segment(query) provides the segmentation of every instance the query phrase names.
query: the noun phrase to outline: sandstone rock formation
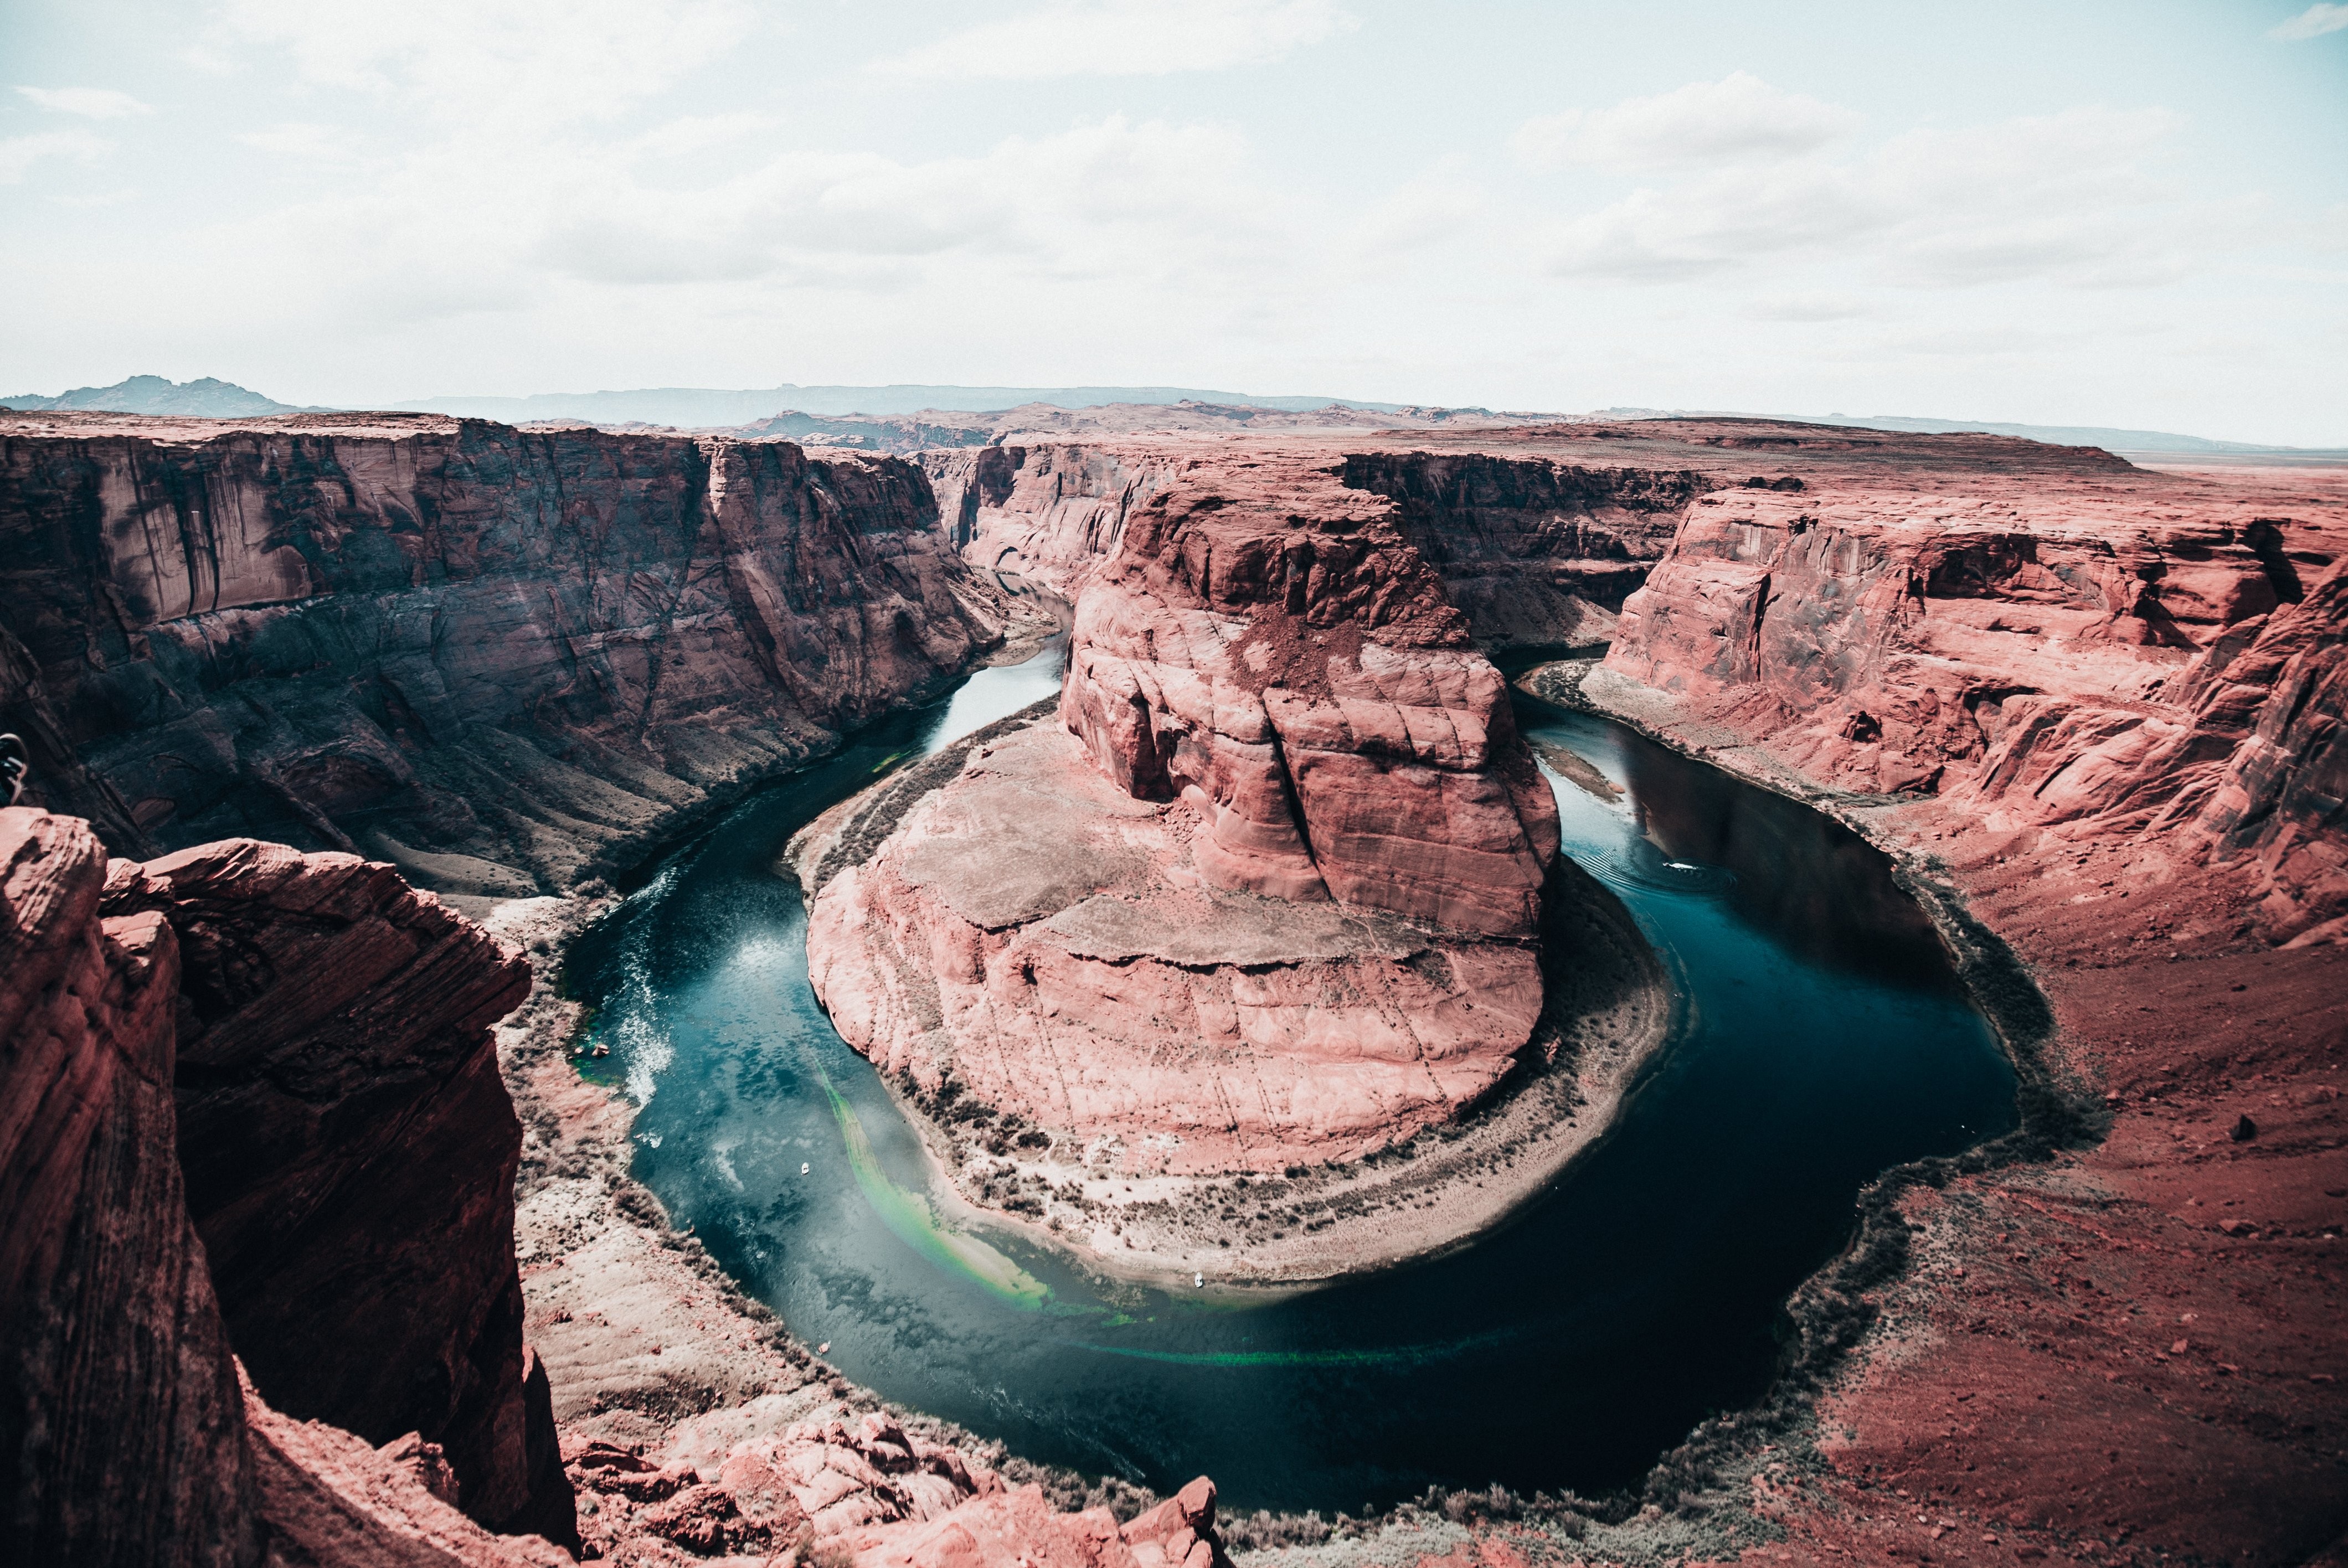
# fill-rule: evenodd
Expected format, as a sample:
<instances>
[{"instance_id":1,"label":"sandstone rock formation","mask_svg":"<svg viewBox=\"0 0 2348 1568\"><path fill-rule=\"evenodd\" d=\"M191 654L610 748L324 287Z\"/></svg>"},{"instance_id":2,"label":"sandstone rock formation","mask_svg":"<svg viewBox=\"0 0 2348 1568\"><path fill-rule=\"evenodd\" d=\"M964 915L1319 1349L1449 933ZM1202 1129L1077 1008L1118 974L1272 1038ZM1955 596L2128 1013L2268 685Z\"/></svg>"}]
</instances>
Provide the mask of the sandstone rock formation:
<instances>
[{"instance_id":1,"label":"sandstone rock formation","mask_svg":"<svg viewBox=\"0 0 2348 1568\"><path fill-rule=\"evenodd\" d=\"M1316 466L1194 462L1132 512L1118 550L1082 593L1058 723L1030 726L972 753L960 777L912 808L879 852L814 893L809 974L846 1040L928 1094L956 1095L1066 1133L1126 1170L1159 1172L1270 1171L1367 1153L1460 1112L1509 1071L1540 1011L1541 982L1532 939L1557 836L1554 802L1514 731L1503 684L1384 502L1344 488Z\"/></svg>"},{"instance_id":2,"label":"sandstone rock formation","mask_svg":"<svg viewBox=\"0 0 2348 1568\"><path fill-rule=\"evenodd\" d=\"M1667 548L1691 500L1718 482L1696 471L1602 467L1529 457L1414 452L1349 453L1339 476L1344 485L1394 499L1405 534L1442 577L1478 641L1487 644L1591 644L1612 638L1615 614Z\"/></svg>"},{"instance_id":3,"label":"sandstone rock formation","mask_svg":"<svg viewBox=\"0 0 2348 1568\"><path fill-rule=\"evenodd\" d=\"M317 1562L414 1562L397 1541L417 1534L481 1549L461 1562L561 1561L553 1546L499 1548L453 1503L491 1526L575 1540L544 1376L523 1347L511 1223L518 1128L489 1043L488 1025L520 996L527 973L488 938L379 866L240 842L111 867L88 824L25 807L0 811L0 1103L1 1293L11 1330L0 1392L0 1454L8 1465L12 1542L55 1562L250 1563L297 1539ZM420 1463L436 1498L379 1516L385 1464ZM292 1419L240 1388L235 1349L278 1391ZM299 1423L322 1411L361 1434Z\"/></svg>"},{"instance_id":4,"label":"sandstone rock formation","mask_svg":"<svg viewBox=\"0 0 2348 1568\"><path fill-rule=\"evenodd\" d=\"M1035 1568L1228 1568L1229 1561L1214 1525L1216 1490L1210 1479L1201 1476L1157 1507L1120 1525L1107 1508L1056 1514L1034 1484L982 1497L927 1523L873 1532L855 1540L857 1568L954 1568L963 1563L1025 1563Z\"/></svg>"},{"instance_id":5,"label":"sandstone rock formation","mask_svg":"<svg viewBox=\"0 0 2348 1568\"><path fill-rule=\"evenodd\" d=\"M295 416L224 429L118 415L0 415L0 723L79 758L36 758L48 804L84 812L126 854L247 835L390 858L449 891L503 895L564 886L616 864L679 815L829 747L841 729L938 689L1001 636L1001 609L942 540L929 486L917 467L893 459L809 458L788 444L563 431L532 433L428 415Z\"/></svg>"},{"instance_id":6,"label":"sandstone rock formation","mask_svg":"<svg viewBox=\"0 0 2348 1568\"><path fill-rule=\"evenodd\" d=\"M467 1512L491 1526L568 1537L569 1505L542 1374L530 1378L521 1337L522 1300L513 1246L513 1184L521 1132L499 1071L489 1028L528 991L528 968L492 938L381 865L238 839L112 869L104 909L166 919L180 937L179 1144L188 1198L232 1339L263 1397L293 1418L324 1420L380 1445L411 1430L445 1448Z\"/></svg>"},{"instance_id":7,"label":"sandstone rock formation","mask_svg":"<svg viewBox=\"0 0 2348 1568\"><path fill-rule=\"evenodd\" d=\"M918 459L933 484L951 543L972 565L1042 582L1073 601L1094 569L1117 548L1131 509L1164 485L1181 466L1179 454L1072 443L1045 446L991 446L973 450L925 453Z\"/></svg>"},{"instance_id":8,"label":"sandstone rock formation","mask_svg":"<svg viewBox=\"0 0 2348 1568\"><path fill-rule=\"evenodd\" d=\"M1719 481L1694 470L1627 468L1512 454L1330 446L1297 443L1282 456L1323 466L1343 485L1392 500L1395 523L1438 574L1480 643L1567 645L1604 641L1623 600L1664 551L1690 499ZM1154 495L1196 467L1226 460L1219 449L1170 441L1000 446L922 455L954 546L975 566L1031 578L1073 599L1121 544L1128 518Z\"/></svg>"},{"instance_id":9,"label":"sandstone rock formation","mask_svg":"<svg viewBox=\"0 0 2348 1568\"><path fill-rule=\"evenodd\" d=\"M1669 555L1626 605L1607 667L1756 738L1814 780L1846 790L1938 793L2000 824L2057 826L2075 835L2154 832L2186 826L2258 864L2273 886L2268 928L2283 938L2348 913L2333 794L2343 597L2334 575L2308 592L2300 571L2332 556L2291 547L2254 497L2189 507L2168 497L1990 482L1951 495L1814 486L1805 493L1724 488L1696 501Z\"/></svg>"},{"instance_id":10,"label":"sandstone rock formation","mask_svg":"<svg viewBox=\"0 0 2348 1568\"><path fill-rule=\"evenodd\" d=\"M170 926L153 913L100 918L107 856L86 823L22 807L0 810L0 1471L6 1479L0 1526L14 1558L26 1563L219 1565L252 1563L259 1545L237 1378L200 1242L189 1219L174 1149L173 1017L179 992L180 948Z\"/></svg>"}]
</instances>

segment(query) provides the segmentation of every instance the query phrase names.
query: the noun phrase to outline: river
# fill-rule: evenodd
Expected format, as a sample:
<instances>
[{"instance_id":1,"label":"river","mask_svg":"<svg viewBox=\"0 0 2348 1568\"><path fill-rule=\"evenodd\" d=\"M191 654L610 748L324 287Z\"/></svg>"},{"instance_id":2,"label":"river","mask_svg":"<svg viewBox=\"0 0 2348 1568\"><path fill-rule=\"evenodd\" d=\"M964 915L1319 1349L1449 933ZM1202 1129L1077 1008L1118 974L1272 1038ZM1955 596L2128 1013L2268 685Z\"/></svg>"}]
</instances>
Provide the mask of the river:
<instances>
[{"instance_id":1,"label":"river","mask_svg":"<svg viewBox=\"0 0 2348 1568\"><path fill-rule=\"evenodd\" d=\"M635 1172L741 1281L845 1373L897 1402L952 1419L1033 1459L1169 1489L1201 1472L1214 1475L1229 1507L1359 1512L1438 1485L1593 1491L1633 1481L1699 1418L1751 1401L1771 1376L1785 1297L1849 1235L1857 1189L1889 1165L1993 1137L2013 1124L2013 1077L1988 1027L1962 994L1927 921L1893 885L1884 857L1836 823L1600 720L1519 699L1519 723L1542 747L1570 750L1614 783L1619 800L1554 774L1567 853L1625 900L1679 989L1672 1033L1611 1134L1509 1224L1447 1257L1304 1293L1240 1305L1097 1282L1046 1248L939 1226L925 1204L921 1146L870 1067L833 1032L808 985L801 893L772 863L796 827L882 772L1056 692L1063 656L1056 644L1027 663L976 672L944 702L875 724L839 755L753 798L673 854L574 948L566 976L613 1054L595 1063L637 1099Z\"/></svg>"}]
</instances>

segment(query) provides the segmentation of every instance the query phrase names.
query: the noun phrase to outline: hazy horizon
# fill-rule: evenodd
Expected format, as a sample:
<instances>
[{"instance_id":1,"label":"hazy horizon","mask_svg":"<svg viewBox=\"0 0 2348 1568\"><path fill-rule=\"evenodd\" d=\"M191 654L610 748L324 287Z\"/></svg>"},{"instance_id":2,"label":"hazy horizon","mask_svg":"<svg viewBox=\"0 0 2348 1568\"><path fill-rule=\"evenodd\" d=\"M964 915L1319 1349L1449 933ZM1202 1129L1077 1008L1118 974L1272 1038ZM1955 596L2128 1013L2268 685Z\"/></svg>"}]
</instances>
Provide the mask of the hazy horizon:
<instances>
[{"instance_id":1,"label":"hazy horizon","mask_svg":"<svg viewBox=\"0 0 2348 1568\"><path fill-rule=\"evenodd\" d=\"M289 404L364 406L591 389L880 385L1249 387L1271 395L1567 412L1612 406L1827 411L2161 431L2306 447L2348 442L2348 7L2261 1L1913 10L1696 5L1634 16L1594 5L1498 5L1447 15L1369 0L1070 0L983 6L751 5L736 0L324 7L243 0L191 9L114 0L66 8L0 0L0 241L18 307L0 333L0 386L59 391L146 373L229 380Z\"/></svg>"}]
</instances>

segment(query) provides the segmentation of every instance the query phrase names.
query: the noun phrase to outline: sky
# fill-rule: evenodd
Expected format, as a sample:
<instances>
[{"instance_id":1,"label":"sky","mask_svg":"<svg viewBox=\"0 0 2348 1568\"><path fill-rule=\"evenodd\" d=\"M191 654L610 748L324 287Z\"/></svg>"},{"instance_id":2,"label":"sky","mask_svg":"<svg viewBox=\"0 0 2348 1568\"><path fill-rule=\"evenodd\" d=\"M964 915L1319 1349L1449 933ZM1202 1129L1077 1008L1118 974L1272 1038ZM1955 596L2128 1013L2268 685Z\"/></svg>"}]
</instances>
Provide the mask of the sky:
<instances>
[{"instance_id":1,"label":"sky","mask_svg":"<svg viewBox=\"0 0 2348 1568\"><path fill-rule=\"evenodd\" d=\"M795 384L1170 384L1512 409L1673 408L1916 415L2164 429L2238 440L2348 446L2348 5L2233 0L1425 5L1424 0L558 0L0 1L0 395L108 384L132 374L224 377L288 402L356 406L453 395Z\"/></svg>"}]
</instances>

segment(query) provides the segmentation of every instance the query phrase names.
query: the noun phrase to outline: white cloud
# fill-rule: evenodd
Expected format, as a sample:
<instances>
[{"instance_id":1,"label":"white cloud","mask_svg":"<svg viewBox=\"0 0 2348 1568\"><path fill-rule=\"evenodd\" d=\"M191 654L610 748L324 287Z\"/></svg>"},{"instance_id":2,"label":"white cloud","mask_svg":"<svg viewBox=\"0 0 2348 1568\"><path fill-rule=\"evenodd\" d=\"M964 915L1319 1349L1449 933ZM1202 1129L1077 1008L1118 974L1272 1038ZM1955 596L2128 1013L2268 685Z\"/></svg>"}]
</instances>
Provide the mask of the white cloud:
<instances>
[{"instance_id":1,"label":"white cloud","mask_svg":"<svg viewBox=\"0 0 2348 1568\"><path fill-rule=\"evenodd\" d=\"M106 150L107 143L85 131L73 130L31 134L0 140L0 184L20 183L36 162L54 158L71 157L86 161Z\"/></svg>"},{"instance_id":2,"label":"white cloud","mask_svg":"<svg viewBox=\"0 0 2348 1568\"><path fill-rule=\"evenodd\" d=\"M1060 0L1056 4L1001 21L983 23L876 65L876 70L926 77L1034 79L1084 75L1155 75L1267 64L1359 26L1336 0Z\"/></svg>"},{"instance_id":3,"label":"white cloud","mask_svg":"<svg viewBox=\"0 0 2348 1568\"><path fill-rule=\"evenodd\" d=\"M1766 167L1711 171L1632 194L1559 227L1553 237L1552 270L1563 274L1656 283L1768 264L1857 262L1886 282L1925 286L1960 286L2034 278L2086 286L2125 286L2174 279L2207 231L2179 210L2174 190L2154 173L2155 156L2178 122L2163 112L2083 109L1960 130L1910 132L1859 157L1789 159Z\"/></svg>"},{"instance_id":4,"label":"white cloud","mask_svg":"<svg viewBox=\"0 0 2348 1568\"><path fill-rule=\"evenodd\" d=\"M286 122L257 131L238 134L236 141L278 157L314 162L338 161L351 156L349 134L338 127L313 122Z\"/></svg>"},{"instance_id":5,"label":"white cloud","mask_svg":"<svg viewBox=\"0 0 2348 1568\"><path fill-rule=\"evenodd\" d=\"M1471 231L1487 210L1487 197L1464 165L1448 164L1432 173L1410 180L1373 203L1346 234L1347 247L1373 266L1395 254L1456 240Z\"/></svg>"},{"instance_id":6,"label":"white cloud","mask_svg":"<svg viewBox=\"0 0 2348 1568\"><path fill-rule=\"evenodd\" d=\"M757 13L743 0L508 0L492 7L469 0L409 0L398 6L315 5L310 0L229 0L220 14L226 36L287 49L301 77L314 84L398 97L417 103L437 119L483 125L541 127L614 118L718 56L757 26Z\"/></svg>"},{"instance_id":7,"label":"white cloud","mask_svg":"<svg viewBox=\"0 0 2348 1568\"><path fill-rule=\"evenodd\" d=\"M724 147L775 127L777 118L764 112L747 111L685 117L664 123L633 139L631 149L655 157L682 157Z\"/></svg>"},{"instance_id":8,"label":"white cloud","mask_svg":"<svg viewBox=\"0 0 2348 1568\"><path fill-rule=\"evenodd\" d=\"M1608 109L1574 109L1529 121L1516 133L1511 145L1518 157L1534 168L1588 167L1612 173L1632 173L1786 159L1815 150L1853 131L1861 118L1850 110L1779 89L1741 70L1717 82L1695 82L1664 94L1626 100Z\"/></svg>"},{"instance_id":9,"label":"white cloud","mask_svg":"<svg viewBox=\"0 0 2348 1568\"><path fill-rule=\"evenodd\" d=\"M2271 30L2267 36L2279 40L2294 41L2310 39L2348 28L2348 4L2317 3L2298 16Z\"/></svg>"},{"instance_id":10,"label":"white cloud","mask_svg":"<svg viewBox=\"0 0 2348 1568\"><path fill-rule=\"evenodd\" d=\"M90 118L106 119L154 113L151 107L128 94L111 89L79 87L50 88L19 86L16 92L44 109Z\"/></svg>"},{"instance_id":11,"label":"white cloud","mask_svg":"<svg viewBox=\"0 0 2348 1568\"><path fill-rule=\"evenodd\" d=\"M1813 291L1792 294L1773 296L1748 302L1741 313L1750 319L1782 323L1814 323L1859 319L1874 313L1861 298L1848 293L1822 291Z\"/></svg>"},{"instance_id":12,"label":"white cloud","mask_svg":"<svg viewBox=\"0 0 2348 1568\"><path fill-rule=\"evenodd\" d=\"M1111 118L1043 138L1010 138L980 156L906 162L870 153L792 152L699 190L679 190L613 180L609 169L582 171L579 188L557 195L531 257L568 277L599 282L677 282L724 279L822 280L834 285L891 287L938 259L990 259L1028 272L1068 278L1115 270L1139 275L1211 266L1216 258L1268 248L1266 215L1275 205L1252 187L1246 143L1229 130Z\"/></svg>"}]
</instances>

